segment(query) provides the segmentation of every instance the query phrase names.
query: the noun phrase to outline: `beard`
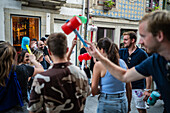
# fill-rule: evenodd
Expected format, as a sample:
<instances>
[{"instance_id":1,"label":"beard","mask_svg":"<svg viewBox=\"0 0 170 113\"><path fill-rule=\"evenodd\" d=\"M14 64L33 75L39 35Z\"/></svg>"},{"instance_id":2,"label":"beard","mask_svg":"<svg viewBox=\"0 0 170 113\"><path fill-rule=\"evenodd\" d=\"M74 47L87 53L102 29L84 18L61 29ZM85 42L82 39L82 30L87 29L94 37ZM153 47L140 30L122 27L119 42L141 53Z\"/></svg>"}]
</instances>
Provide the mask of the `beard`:
<instances>
[{"instance_id":1,"label":"beard","mask_svg":"<svg viewBox=\"0 0 170 113\"><path fill-rule=\"evenodd\" d=\"M146 52L149 54L157 53L158 47L159 46L156 46L151 48L145 47L146 48Z\"/></svg>"},{"instance_id":2,"label":"beard","mask_svg":"<svg viewBox=\"0 0 170 113\"><path fill-rule=\"evenodd\" d=\"M132 43L128 44L129 45L125 44L124 43L124 47L127 48L131 47Z\"/></svg>"}]
</instances>

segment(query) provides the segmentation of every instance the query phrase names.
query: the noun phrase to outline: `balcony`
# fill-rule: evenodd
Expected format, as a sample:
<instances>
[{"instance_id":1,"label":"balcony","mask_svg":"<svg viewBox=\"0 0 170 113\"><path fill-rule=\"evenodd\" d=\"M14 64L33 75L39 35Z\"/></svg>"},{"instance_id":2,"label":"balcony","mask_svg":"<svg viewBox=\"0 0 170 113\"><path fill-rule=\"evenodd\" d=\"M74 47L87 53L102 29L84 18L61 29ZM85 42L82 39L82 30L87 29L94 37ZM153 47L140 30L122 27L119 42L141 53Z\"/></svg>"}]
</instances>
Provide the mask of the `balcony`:
<instances>
[{"instance_id":1,"label":"balcony","mask_svg":"<svg viewBox=\"0 0 170 113\"><path fill-rule=\"evenodd\" d=\"M18 0L16 1L21 1L22 5L23 6L32 7L39 8L48 9L57 10L61 8L61 6L64 6L62 5L66 3L66 0Z\"/></svg>"}]
</instances>

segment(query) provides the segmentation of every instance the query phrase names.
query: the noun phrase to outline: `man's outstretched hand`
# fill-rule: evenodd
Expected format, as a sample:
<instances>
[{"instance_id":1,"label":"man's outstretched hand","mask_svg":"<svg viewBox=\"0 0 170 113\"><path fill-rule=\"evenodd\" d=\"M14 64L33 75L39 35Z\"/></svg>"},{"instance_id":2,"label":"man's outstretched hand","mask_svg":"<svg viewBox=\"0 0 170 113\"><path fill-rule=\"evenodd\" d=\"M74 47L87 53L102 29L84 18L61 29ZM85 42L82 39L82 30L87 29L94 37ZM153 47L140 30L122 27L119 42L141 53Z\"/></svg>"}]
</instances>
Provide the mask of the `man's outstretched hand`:
<instances>
[{"instance_id":1,"label":"man's outstretched hand","mask_svg":"<svg viewBox=\"0 0 170 113\"><path fill-rule=\"evenodd\" d=\"M102 55L100 53L96 48L95 44L94 44L91 42L84 41L89 45L89 47L85 47L85 48L91 56L92 56L98 59L99 60Z\"/></svg>"}]
</instances>

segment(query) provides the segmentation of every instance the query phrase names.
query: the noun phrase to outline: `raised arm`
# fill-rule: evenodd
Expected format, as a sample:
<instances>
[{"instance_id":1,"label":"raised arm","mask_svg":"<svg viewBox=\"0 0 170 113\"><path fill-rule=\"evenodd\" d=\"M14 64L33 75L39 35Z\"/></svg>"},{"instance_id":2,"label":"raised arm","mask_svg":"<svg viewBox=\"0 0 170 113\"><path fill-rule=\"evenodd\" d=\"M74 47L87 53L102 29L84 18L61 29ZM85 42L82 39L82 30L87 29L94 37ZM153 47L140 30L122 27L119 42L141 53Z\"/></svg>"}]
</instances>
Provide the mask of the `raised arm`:
<instances>
[{"instance_id":1,"label":"raised arm","mask_svg":"<svg viewBox=\"0 0 170 113\"><path fill-rule=\"evenodd\" d=\"M34 71L33 76L34 76L38 73L45 71L44 70L41 64L37 61L36 60L34 55L32 54L27 53L25 54L29 54L29 58L30 62L32 62L35 67L34 66Z\"/></svg>"},{"instance_id":2,"label":"raised arm","mask_svg":"<svg viewBox=\"0 0 170 113\"><path fill-rule=\"evenodd\" d=\"M130 69L126 70L120 67L113 63L109 60L100 54L99 52L94 45L94 44L91 43L86 41L86 43L90 46L87 48L86 49L92 56L96 58L100 61L102 62L102 63L105 67L114 77L123 82L129 82L139 80L144 78L146 77L142 75L136 71L134 67Z\"/></svg>"},{"instance_id":3,"label":"raised arm","mask_svg":"<svg viewBox=\"0 0 170 113\"><path fill-rule=\"evenodd\" d=\"M67 59L69 62L71 54L74 48L77 43L77 40L73 39L71 48L70 49L67 55Z\"/></svg>"}]
</instances>

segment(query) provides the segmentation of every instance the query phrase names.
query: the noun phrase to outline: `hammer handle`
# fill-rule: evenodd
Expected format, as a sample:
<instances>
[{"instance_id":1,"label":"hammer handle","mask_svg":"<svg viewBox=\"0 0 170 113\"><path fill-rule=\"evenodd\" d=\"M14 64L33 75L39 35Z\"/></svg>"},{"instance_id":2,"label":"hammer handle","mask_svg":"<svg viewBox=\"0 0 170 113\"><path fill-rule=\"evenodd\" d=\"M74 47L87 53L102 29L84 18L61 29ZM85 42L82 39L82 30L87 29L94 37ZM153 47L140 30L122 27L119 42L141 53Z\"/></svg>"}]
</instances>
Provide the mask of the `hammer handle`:
<instances>
[{"instance_id":1,"label":"hammer handle","mask_svg":"<svg viewBox=\"0 0 170 113\"><path fill-rule=\"evenodd\" d=\"M28 49L29 54L33 54L32 53L28 45L26 45L27 51Z\"/></svg>"},{"instance_id":2,"label":"hammer handle","mask_svg":"<svg viewBox=\"0 0 170 113\"><path fill-rule=\"evenodd\" d=\"M89 47L88 46L80 35L76 29L75 28L74 32L82 42L85 47Z\"/></svg>"}]
</instances>

